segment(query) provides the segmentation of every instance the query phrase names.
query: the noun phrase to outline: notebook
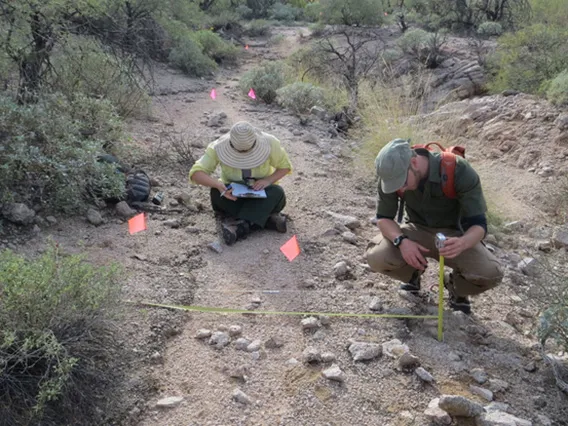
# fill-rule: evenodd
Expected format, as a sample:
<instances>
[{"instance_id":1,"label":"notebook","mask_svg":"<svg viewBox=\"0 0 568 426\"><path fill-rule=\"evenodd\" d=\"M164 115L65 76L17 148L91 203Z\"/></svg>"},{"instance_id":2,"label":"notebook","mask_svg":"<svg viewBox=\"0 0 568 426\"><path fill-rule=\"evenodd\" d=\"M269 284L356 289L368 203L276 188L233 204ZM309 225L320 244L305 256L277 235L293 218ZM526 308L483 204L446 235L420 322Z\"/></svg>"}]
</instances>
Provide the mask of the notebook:
<instances>
[{"instance_id":1,"label":"notebook","mask_svg":"<svg viewBox=\"0 0 568 426\"><path fill-rule=\"evenodd\" d=\"M243 184L237 183L231 183L232 191L233 195L239 198L268 198L264 189L257 191L252 189Z\"/></svg>"}]
</instances>

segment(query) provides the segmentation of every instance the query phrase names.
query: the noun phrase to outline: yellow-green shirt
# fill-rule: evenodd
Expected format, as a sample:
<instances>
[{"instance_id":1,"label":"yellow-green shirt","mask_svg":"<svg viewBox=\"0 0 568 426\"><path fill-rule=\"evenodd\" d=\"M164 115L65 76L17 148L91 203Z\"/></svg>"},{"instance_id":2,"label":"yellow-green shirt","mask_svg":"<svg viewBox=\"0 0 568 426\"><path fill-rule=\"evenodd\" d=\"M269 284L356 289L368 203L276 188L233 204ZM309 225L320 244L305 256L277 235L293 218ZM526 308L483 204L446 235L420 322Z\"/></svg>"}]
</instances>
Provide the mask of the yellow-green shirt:
<instances>
[{"instance_id":1,"label":"yellow-green shirt","mask_svg":"<svg viewBox=\"0 0 568 426\"><path fill-rule=\"evenodd\" d=\"M204 154L200 159L196 161L189 173L189 178L192 183L192 177L195 172L202 171L209 175L215 171L218 165L220 165L221 171L221 180L226 184L233 182L241 182L243 178L241 169L230 167L220 162L215 150L215 146L220 142L217 140L208 145ZM271 152L269 157L264 163L257 167L251 169L251 177L259 179L269 176L277 169L290 169L291 174L292 168L288 155L281 145L279 140L270 134L264 133L271 146Z\"/></svg>"}]
</instances>

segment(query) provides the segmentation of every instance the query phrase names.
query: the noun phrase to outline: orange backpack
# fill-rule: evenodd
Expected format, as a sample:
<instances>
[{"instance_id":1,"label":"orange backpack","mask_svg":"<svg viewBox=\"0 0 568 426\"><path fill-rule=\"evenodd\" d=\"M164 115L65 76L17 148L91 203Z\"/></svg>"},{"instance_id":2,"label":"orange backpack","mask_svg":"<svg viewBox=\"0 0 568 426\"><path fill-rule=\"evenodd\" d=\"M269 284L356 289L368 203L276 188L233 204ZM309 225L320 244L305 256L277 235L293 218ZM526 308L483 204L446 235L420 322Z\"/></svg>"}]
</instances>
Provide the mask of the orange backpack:
<instances>
[{"instance_id":1,"label":"orange backpack","mask_svg":"<svg viewBox=\"0 0 568 426\"><path fill-rule=\"evenodd\" d=\"M430 151L434 151L434 146L437 146L441 152L441 160L440 167L442 182L442 190L445 196L451 199L455 199L457 195L455 188L455 170L457 161L456 156L460 156L465 159L465 148L461 146L451 146L447 149L437 142L430 142L425 144L417 144L410 147L413 149L426 149ZM399 191L397 191L400 201L398 216L399 224L402 220L404 206L403 199L403 194Z\"/></svg>"}]
</instances>

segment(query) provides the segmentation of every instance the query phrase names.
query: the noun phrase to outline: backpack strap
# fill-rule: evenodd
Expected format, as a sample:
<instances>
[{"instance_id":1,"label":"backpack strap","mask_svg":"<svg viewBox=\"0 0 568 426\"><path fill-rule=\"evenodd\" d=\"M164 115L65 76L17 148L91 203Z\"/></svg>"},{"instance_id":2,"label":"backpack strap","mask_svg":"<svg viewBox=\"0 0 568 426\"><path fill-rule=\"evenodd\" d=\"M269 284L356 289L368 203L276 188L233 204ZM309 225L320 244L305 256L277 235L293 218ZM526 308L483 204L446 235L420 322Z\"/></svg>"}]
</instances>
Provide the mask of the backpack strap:
<instances>
[{"instance_id":1,"label":"backpack strap","mask_svg":"<svg viewBox=\"0 0 568 426\"><path fill-rule=\"evenodd\" d=\"M450 152L444 151L441 154L441 161L440 165L442 184L442 190L445 196L451 199L455 199L457 195L455 188L455 171L457 160L456 155Z\"/></svg>"}]
</instances>

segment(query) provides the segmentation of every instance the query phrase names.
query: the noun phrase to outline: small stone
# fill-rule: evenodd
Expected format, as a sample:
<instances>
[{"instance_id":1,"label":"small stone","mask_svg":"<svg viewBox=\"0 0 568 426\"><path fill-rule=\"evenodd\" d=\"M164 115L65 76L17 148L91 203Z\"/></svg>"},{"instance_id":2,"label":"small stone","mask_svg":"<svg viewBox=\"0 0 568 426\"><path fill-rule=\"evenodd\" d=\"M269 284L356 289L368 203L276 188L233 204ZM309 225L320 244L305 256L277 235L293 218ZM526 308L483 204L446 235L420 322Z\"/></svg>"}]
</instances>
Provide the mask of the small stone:
<instances>
[{"instance_id":1,"label":"small stone","mask_svg":"<svg viewBox=\"0 0 568 426\"><path fill-rule=\"evenodd\" d=\"M260 350L262 345L262 344L261 340L255 340L249 344L246 349L247 352L256 352Z\"/></svg>"},{"instance_id":2,"label":"small stone","mask_svg":"<svg viewBox=\"0 0 568 426\"><path fill-rule=\"evenodd\" d=\"M307 347L302 354L302 359L304 363L320 363L322 359L321 356L320 352L315 348Z\"/></svg>"},{"instance_id":3,"label":"small stone","mask_svg":"<svg viewBox=\"0 0 568 426\"><path fill-rule=\"evenodd\" d=\"M442 395L439 402L439 407L448 413L453 416L468 417L475 417L479 415L484 412L484 408L481 405L462 396L456 395Z\"/></svg>"},{"instance_id":4,"label":"small stone","mask_svg":"<svg viewBox=\"0 0 568 426\"><path fill-rule=\"evenodd\" d=\"M335 264L333 268L334 272L336 278L341 278L345 277L348 273L349 272L349 268L346 262L345 261L341 261L336 264Z\"/></svg>"},{"instance_id":5,"label":"small stone","mask_svg":"<svg viewBox=\"0 0 568 426\"><path fill-rule=\"evenodd\" d=\"M484 407L487 413L488 412L497 411L508 412L510 407L509 404L504 403L500 402L491 402L491 403Z\"/></svg>"},{"instance_id":6,"label":"small stone","mask_svg":"<svg viewBox=\"0 0 568 426\"><path fill-rule=\"evenodd\" d=\"M357 245L358 239L357 235L350 231L348 231L341 234L341 235L344 241L354 245Z\"/></svg>"},{"instance_id":7,"label":"small stone","mask_svg":"<svg viewBox=\"0 0 568 426\"><path fill-rule=\"evenodd\" d=\"M97 210L90 208L87 212L87 221L92 224L92 225L97 226L101 225L103 223L103 219L101 214Z\"/></svg>"},{"instance_id":8,"label":"small stone","mask_svg":"<svg viewBox=\"0 0 568 426\"><path fill-rule=\"evenodd\" d=\"M122 201L118 203L117 203L115 207L115 210L118 216L122 218L126 219L130 218L136 214L136 211L131 208L126 202L127 201Z\"/></svg>"},{"instance_id":9,"label":"small stone","mask_svg":"<svg viewBox=\"0 0 568 426\"><path fill-rule=\"evenodd\" d=\"M327 316L320 316L320 322L323 326L327 326L330 325L331 321L331 317Z\"/></svg>"},{"instance_id":10,"label":"small stone","mask_svg":"<svg viewBox=\"0 0 568 426\"><path fill-rule=\"evenodd\" d=\"M381 312L383 309L383 305L381 301L378 297L374 297L369 304L369 309L372 311Z\"/></svg>"},{"instance_id":11,"label":"small stone","mask_svg":"<svg viewBox=\"0 0 568 426\"><path fill-rule=\"evenodd\" d=\"M237 388L233 391L232 396L233 400L245 405L248 405L252 403L252 399L242 391Z\"/></svg>"},{"instance_id":12,"label":"small stone","mask_svg":"<svg viewBox=\"0 0 568 426\"><path fill-rule=\"evenodd\" d=\"M256 305L260 305L262 302L261 298L257 296L256 296L251 299L251 303Z\"/></svg>"},{"instance_id":13,"label":"small stone","mask_svg":"<svg viewBox=\"0 0 568 426\"><path fill-rule=\"evenodd\" d=\"M305 330L313 330L317 329L321 327L321 324L317 318L313 317L309 317L307 318L306 318L301 321L302 327Z\"/></svg>"},{"instance_id":14,"label":"small stone","mask_svg":"<svg viewBox=\"0 0 568 426\"><path fill-rule=\"evenodd\" d=\"M221 243L217 240L206 245L212 251L216 253L220 254L224 251L223 250Z\"/></svg>"},{"instance_id":15,"label":"small stone","mask_svg":"<svg viewBox=\"0 0 568 426\"><path fill-rule=\"evenodd\" d=\"M523 259L518 263L518 267L521 272L526 275L532 277L538 277L541 272L541 266L537 260L533 258L528 257Z\"/></svg>"},{"instance_id":16,"label":"small stone","mask_svg":"<svg viewBox=\"0 0 568 426\"><path fill-rule=\"evenodd\" d=\"M28 206L22 203L8 203L3 206L2 210L2 214L6 220L7 220L18 225L27 225L33 223L36 214L34 210L29 208ZM87 220L89 217L89 213L87 213ZM94 222L93 225L97 226ZM102 217L101 222L102 224Z\"/></svg>"},{"instance_id":17,"label":"small stone","mask_svg":"<svg viewBox=\"0 0 568 426\"><path fill-rule=\"evenodd\" d=\"M394 339L387 342L382 343L382 351L385 355L395 359L401 357L405 353L409 351L408 345L402 343L399 339Z\"/></svg>"},{"instance_id":18,"label":"small stone","mask_svg":"<svg viewBox=\"0 0 568 426\"><path fill-rule=\"evenodd\" d=\"M489 389L494 392L501 392L505 391L509 388L509 384L505 381L498 379L490 379L489 382Z\"/></svg>"},{"instance_id":19,"label":"small stone","mask_svg":"<svg viewBox=\"0 0 568 426\"><path fill-rule=\"evenodd\" d=\"M326 363L333 362L336 360L336 356L334 353L328 352L326 352L321 354L321 358L322 362Z\"/></svg>"},{"instance_id":20,"label":"small stone","mask_svg":"<svg viewBox=\"0 0 568 426\"><path fill-rule=\"evenodd\" d=\"M421 380L427 383L431 383L435 381L434 377L426 370L422 367L418 367L417 369L416 367L415 373Z\"/></svg>"},{"instance_id":21,"label":"small stone","mask_svg":"<svg viewBox=\"0 0 568 426\"><path fill-rule=\"evenodd\" d=\"M478 417L476 419L476 426L532 426L532 422L518 418L510 414L498 411L491 411L493 412L483 413Z\"/></svg>"},{"instance_id":22,"label":"small stone","mask_svg":"<svg viewBox=\"0 0 568 426\"><path fill-rule=\"evenodd\" d=\"M535 426L551 426L553 425L552 420L544 415L540 414L537 414L536 419L537 417L537 425Z\"/></svg>"},{"instance_id":23,"label":"small stone","mask_svg":"<svg viewBox=\"0 0 568 426\"><path fill-rule=\"evenodd\" d=\"M479 384L484 384L488 379L488 375L484 370L479 368L476 368L471 370L470 374L473 379Z\"/></svg>"},{"instance_id":24,"label":"small stone","mask_svg":"<svg viewBox=\"0 0 568 426\"><path fill-rule=\"evenodd\" d=\"M530 362L524 366L524 369L528 372L535 372L537 368L535 363L536 362L532 361Z\"/></svg>"},{"instance_id":25,"label":"small stone","mask_svg":"<svg viewBox=\"0 0 568 426\"><path fill-rule=\"evenodd\" d=\"M247 380L247 378L249 367L248 365L241 365L237 367L230 371L229 375L230 377L245 381Z\"/></svg>"},{"instance_id":26,"label":"small stone","mask_svg":"<svg viewBox=\"0 0 568 426\"><path fill-rule=\"evenodd\" d=\"M361 342L353 342L349 347L349 351L352 356L354 361L360 361L371 360L380 356L382 352L381 347L377 344L373 343Z\"/></svg>"},{"instance_id":27,"label":"small stone","mask_svg":"<svg viewBox=\"0 0 568 426\"><path fill-rule=\"evenodd\" d=\"M284 343L279 336L272 336L264 343L265 348L270 349L276 349L280 348L284 346Z\"/></svg>"},{"instance_id":28,"label":"small stone","mask_svg":"<svg viewBox=\"0 0 568 426\"><path fill-rule=\"evenodd\" d=\"M230 342L230 338L228 334L224 332L218 332L220 331L213 333L209 341L209 344L213 346L217 349L221 349L228 345Z\"/></svg>"},{"instance_id":29,"label":"small stone","mask_svg":"<svg viewBox=\"0 0 568 426\"><path fill-rule=\"evenodd\" d=\"M195 337L197 339L201 339L210 338L212 334L212 331L207 329L199 329Z\"/></svg>"},{"instance_id":30,"label":"small stone","mask_svg":"<svg viewBox=\"0 0 568 426\"><path fill-rule=\"evenodd\" d=\"M179 405L184 399L183 397L168 397L160 400L156 403L156 407L159 408L164 409L173 408Z\"/></svg>"},{"instance_id":31,"label":"small stone","mask_svg":"<svg viewBox=\"0 0 568 426\"><path fill-rule=\"evenodd\" d=\"M361 226L360 221L356 218L352 216L349 216L336 213L330 211L326 211L326 213L332 217L336 222L341 224L352 230L359 228Z\"/></svg>"},{"instance_id":32,"label":"small stone","mask_svg":"<svg viewBox=\"0 0 568 426\"><path fill-rule=\"evenodd\" d=\"M472 393L473 394L478 396L490 402L493 400L493 392L487 389L480 387L472 385L471 384L469 388Z\"/></svg>"},{"instance_id":33,"label":"small stone","mask_svg":"<svg viewBox=\"0 0 568 426\"><path fill-rule=\"evenodd\" d=\"M330 380L341 382L344 382L345 378L345 376L343 372L339 367L338 365L334 364L332 366L324 370L323 369L322 375L326 378Z\"/></svg>"},{"instance_id":34,"label":"small stone","mask_svg":"<svg viewBox=\"0 0 568 426\"><path fill-rule=\"evenodd\" d=\"M181 224L181 221L178 219L169 219L163 222L164 227L165 226L173 229L177 229L180 228Z\"/></svg>"},{"instance_id":35,"label":"small stone","mask_svg":"<svg viewBox=\"0 0 568 426\"><path fill-rule=\"evenodd\" d=\"M231 325L228 330L230 336L233 337L240 336L242 333L242 327L238 325Z\"/></svg>"},{"instance_id":36,"label":"small stone","mask_svg":"<svg viewBox=\"0 0 568 426\"><path fill-rule=\"evenodd\" d=\"M250 342L248 339L244 338L238 338L235 342L235 347L237 350L241 350L245 351L250 344Z\"/></svg>"},{"instance_id":37,"label":"small stone","mask_svg":"<svg viewBox=\"0 0 568 426\"><path fill-rule=\"evenodd\" d=\"M461 357L458 353L454 352L450 352L448 355L448 359L451 361L456 362L461 361Z\"/></svg>"},{"instance_id":38,"label":"small stone","mask_svg":"<svg viewBox=\"0 0 568 426\"><path fill-rule=\"evenodd\" d=\"M450 415L444 411L439 407L439 398L435 398L429 403L427 408L424 413L426 416L433 424L441 426L447 425L451 425L452 421Z\"/></svg>"},{"instance_id":39,"label":"small stone","mask_svg":"<svg viewBox=\"0 0 568 426\"><path fill-rule=\"evenodd\" d=\"M303 288L312 288L316 286L316 281L312 279L308 279L300 283L300 287Z\"/></svg>"},{"instance_id":40,"label":"small stone","mask_svg":"<svg viewBox=\"0 0 568 426\"><path fill-rule=\"evenodd\" d=\"M400 369L401 370L405 372L409 372L413 371L418 367L420 366L420 362L419 358L413 355L409 352L406 352L399 358L398 365Z\"/></svg>"},{"instance_id":41,"label":"small stone","mask_svg":"<svg viewBox=\"0 0 568 426\"><path fill-rule=\"evenodd\" d=\"M52 226L57 224L58 223L57 219L53 216L48 216L47 215L46 220Z\"/></svg>"}]
</instances>

